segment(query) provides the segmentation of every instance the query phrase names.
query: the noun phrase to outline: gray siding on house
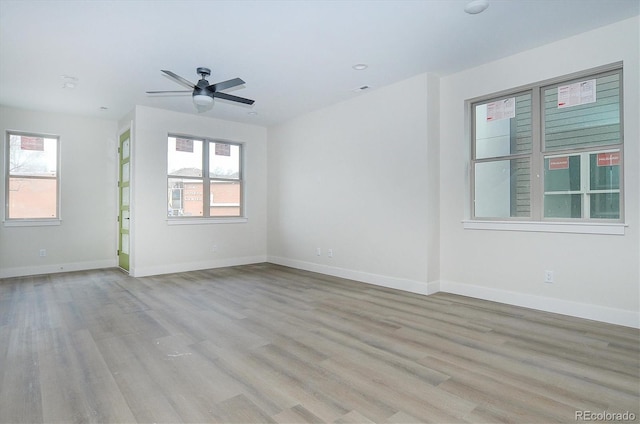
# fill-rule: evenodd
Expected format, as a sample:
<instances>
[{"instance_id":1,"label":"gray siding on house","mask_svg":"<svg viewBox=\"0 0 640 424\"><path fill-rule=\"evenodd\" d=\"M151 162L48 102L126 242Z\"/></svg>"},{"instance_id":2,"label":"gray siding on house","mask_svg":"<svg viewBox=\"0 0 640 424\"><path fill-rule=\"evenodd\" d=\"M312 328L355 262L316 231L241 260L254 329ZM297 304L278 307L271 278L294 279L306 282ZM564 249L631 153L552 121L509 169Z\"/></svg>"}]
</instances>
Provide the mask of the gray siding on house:
<instances>
[{"instance_id":1,"label":"gray siding on house","mask_svg":"<svg viewBox=\"0 0 640 424\"><path fill-rule=\"evenodd\" d=\"M599 146L619 143L621 139L620 108L620 74L618 72L598 77L596 81L596 102L564 108L558 108L558 87L556 86L543 90L544 114L544 138L545 150L561 150L572 148Z\"/></svg>"},{"instance_id":2,"label":"gray siding on house","mask_svg":"<svg viewBox=\"0 0 640 424\"><path fill-rule=\"evenodd\" d=\"M527 217L531 216L531 162L530 158L521 158L511 160L511 175L512 179L511 192L511 217ZM526 154L531 153L532 147L532 100L530 92L516 97L516 116L511 122L511 150L512 154Z\"/></svg>"}]
</instances>

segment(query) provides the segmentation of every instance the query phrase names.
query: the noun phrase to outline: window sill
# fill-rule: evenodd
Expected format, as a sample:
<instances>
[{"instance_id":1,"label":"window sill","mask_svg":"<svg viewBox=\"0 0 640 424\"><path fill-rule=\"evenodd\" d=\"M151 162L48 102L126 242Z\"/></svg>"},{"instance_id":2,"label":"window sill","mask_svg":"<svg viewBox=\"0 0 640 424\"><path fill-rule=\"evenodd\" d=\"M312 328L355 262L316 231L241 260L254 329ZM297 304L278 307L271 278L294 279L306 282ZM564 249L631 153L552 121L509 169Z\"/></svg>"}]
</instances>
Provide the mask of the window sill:
<instances>
[{"instance_id":1,"label":"window sill","mask_svg":"<svg viewBox=\"0 0 640 424\"><path fill-rule=\"evenodd\" d=\"M464 229L481 230L508 231L542 232L563 233L591 234L612 235L624 235L627 224L619 223L556 222L515 221L487 221L466 220L462 221Z\"/></svg>"},{"instance_id":2,"label":"window sill","mask_svg":"<svg viewBox=\"0 0 640 424\"><path fill-rule=\"evenodd\" d=\"M61 219L20 219L18 220L6 220L2 222L5 227L26 227L49 226L57 226L61 225Z\"/></svg>"},{"instance_id":3,"label":"window sill","mask_svg":"<svg viewBox=\"0 0 640 424\"><path fill-rule=\"evenodd\" d=\"M167 219L167 225L188 225L211 224L229 224L244 223L248 222L248 219L243 217L234 217L232 218L181 218Z\"/></svg>"}]
</instances>

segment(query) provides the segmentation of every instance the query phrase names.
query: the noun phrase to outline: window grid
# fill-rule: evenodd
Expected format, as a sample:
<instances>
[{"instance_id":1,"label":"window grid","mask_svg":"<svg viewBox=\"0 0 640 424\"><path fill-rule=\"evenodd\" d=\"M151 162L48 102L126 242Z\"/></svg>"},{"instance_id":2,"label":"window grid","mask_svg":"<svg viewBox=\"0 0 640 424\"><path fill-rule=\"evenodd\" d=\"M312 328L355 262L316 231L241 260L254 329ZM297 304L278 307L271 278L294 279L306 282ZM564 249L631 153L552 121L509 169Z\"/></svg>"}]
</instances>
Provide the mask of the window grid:
<instances>
[{"instance_id":1,"label":"window grid","mask_svg":"<svg viewBox=\"0 0 640 424\"><path fill-rule=\"evenodd\" d=\"M598 70L585 72L563 79L557 78L551 83L542 83L469 102L471 109L471 211L473 220L506 220L617 222L623 222L623 168L622 69L617 65ZM519 98L530 94L532 115L525 117L531 125L531 153L509 151L486 156L478 147L478 106L488 107L492 103L515 97ZM546 202L548 197L559 193L545 190L545 174L549 159L576 156L580 157L581 180L579 189L575 193L566 190L565 194L576 194L580 196L579 216L550 216ZM483 209L483 201L491 206L491 196L481 190L492 191L497 184L483 183L482 168L495 163L496 172L509 175L511 190L510 212L505 208L497 213ZM557 89L586 80L597 80L597 102L568 107L560 112L550 109L558 103ZM609 173L616 176L616 186L598 189L590 187L590 173L601 166L598 159L595 168L592 162L602 154L616 154L616 164L608 168ZM513 173L513 162L520 160L520 165L516 167L520 173L526 174L526 160L529 168L527 183L518 182L523 177ZM511 138L514 134L513 125L526 126L521 123L522 114L519 110L511 119ZM527 193L530 197L529 210L521 201ZM507 169L505 161L510 161L511 169ZM555 123L546 115L554 115ZM551 130L555 124L557 130Z\"/></svg>"},{"instance_id":2,"label":"window grid","mask_svg":"<svg viewBox=\"0 0 640 424\"><path fill-rule=\"evenodd\" d=\"M27 221L44 222L60 220L60 159L60 142L58 136L52 135L12 131L7 131L6 136L5 220L14 222Z\"/></svg>"},{"instance_id":3,"label":"window grid","mask_svg":"<svg viewBox=\"0 0 640 424\"><path fill-rule=\"evenodd\" d=\"M185 175L185 170L181 169L173 173L168 168L168 217L172 219L189 218L235 218L244 217L243 144L204 138L185 137L169 135L169 155L171 155L171 139L191 141L195 143L201 143L200 169L188 171L199 175ZM216 158L229 156L232 163L231 168L219 170L215 165ZM194 215L193 207L197 202L198 209Z\"/></svg>"}]
</instances>

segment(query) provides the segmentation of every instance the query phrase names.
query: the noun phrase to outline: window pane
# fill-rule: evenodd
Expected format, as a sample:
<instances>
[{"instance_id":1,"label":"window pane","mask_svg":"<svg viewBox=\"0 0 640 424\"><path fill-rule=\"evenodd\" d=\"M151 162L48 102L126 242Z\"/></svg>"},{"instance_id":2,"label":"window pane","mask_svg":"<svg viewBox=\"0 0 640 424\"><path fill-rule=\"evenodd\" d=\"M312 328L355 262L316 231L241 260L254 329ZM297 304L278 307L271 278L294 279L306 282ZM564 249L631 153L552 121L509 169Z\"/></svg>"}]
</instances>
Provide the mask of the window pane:
<instances>
[{"instance_id":1,"label":"window pane","mask_svg":"<svg viewBox=\"0 0 640 424\"><path fill-rule=\"evenodd\" d=\"M122 213L122 229L125 230L129 230L130 228L130 211L128 210L123 210Z\"/></svg>"},{"instance_id":2,"label":"window pane","mask_svg":"<svg viewBox=\"0 0 640 424\"><path fill-rule=\"evenodd\" d=\"M129 206L130 204L130 187L127 186L122 188L121 201L121 205L124 206Z\"/></svg>"},{"instance_id":3,"label":"window pane","mask_svg":"<svg viewBox=\"0 0 640 424\"><path fill-rule=\"evenodd\" d=\"M9 169L10 175L21 175L56 177L57 173L57 139L49 138L25 136L10 134L10 148Z\"/></svg>"},{"instance_id":4,"label":"window pane","mask_svg":"<svg viewBox=\"0 0 640 424\"><path fill-rule=\"evenodd\" d=\"M216 142L210 142L210 149L209 170L211 178L240 179L240 146L238 145Z\"/></svg>"},{"instance_id":5,"label":"window pane","mask_svg":"<svg viewBox=\"0 0 640 424\"><path fill-rule=\"evenodd\" d=\"M203 216L203 184L202 180L178 178L168 178L168 216Z\"/></svg>"},{"instance_id":6,"label":"window pane","mask_svg":"<svg viewBox=\"0 0 640 424\"><path fill-rule=\"evenodd\" d=\"M581 159L580 155L565 156L547 156L544 160L544 217L551 218L582 218L581 169Z\"/></svg>"},{"instance_id":7,"label":"window pane","mask_svg":"<svg viewBox=\"0 0 640 424\"><path fill-rule=\"evenodd\" d=\"M125 234L127 233L121 235L121 243L122 253L127 255L130 253L129 250L130 247L129 234Z\"/></svg>"},{"instance_id":8,"label":"window pane","mask_svg":"<svg viewBox=\"0 0 640 424\"><path fill-rule=\"evenodd\" d=\"M130 162L127 162L122 165L122 182L126 182L125 183L130 181Z\"/></svg>"},{"instance_id":9,"label":"window pane","mask_svg":"<svg viewBox=\"0 0 640 424\"><path fill-rule=\"evenodd\" d=\"M241 198L241 184L238 182L216 181L210 183L210 216L241 216L241 210L240 206Z\"/></svg>"},{"instance_id":10,"label":"window pane","mask_svg":"<svg viewBox=\"0 0 640 424\"><path fill-rule=\"evenodd\" d=\"M590 193L590 217L602 219L620 219L620 171L621 151L608 151L589 154L589 160L590 176L589 187L591 191L600 191L597 193Z\"/></svg>"},{"instance_id":11,"label":"window pane","mask_svg":"<svg viewBox=\"0 0 640 424\"><path fill-rule=\"evenodd\" d=\"M545 161L544 182L545 192L562 191L579 191L581 187L580 155L573 155L571 156L563 156L545 157Z\"/></svg>"},{"instance_id":12,"label":"window pane","mask_svg":"<svg viewBox=\"0 0 640 424\"><path fill-rule=\"evenodd\" d=\"M475 158L478 159L530 153L532 148L532 109L530 92L521 95L482 104L475 106Z\"/></svg>"},{"instance_id":13,"label":"window pane","mask_svg":"<svg viewBox=\"0 0 640 424\"><path fill-rule=\"evenodd\" d=\"M9 134L9 155L8 159L9 181L9 189L7 193L8 219L33 219L56 218L58 213L57 198L58 138Z\"/></svg>"},{"instance_id":14,"label":"window pane","mask_svg":"<svg viewBox=\"0 0 640 424\"><path fill-rule=\"evenodd\" d=\"M620 125L620 73L616 73L596 78L589 78L571 83L545 89L543 93L544 111L544 145L546 150L557 150L561 149L616 144L621 142Z\"/></svg>"},{"instance_id":15,"label":"window pane","mask_svg":"<svg viewBox=\"0 0 640 424\"><path fill-rule=\"evenodd\" d=\"M54 178L32 178L10 177L8 198L9 206L9 218L14 219L26 219L55 218L57 215L57 180Z\"/></svg>"},{"instance_id":16,"label":"window pane","mask_svg":"<svg viewBox=\"0 0 640 424\"><path fill-rule=\"evenodd\" d=\"M168 175L192 177L203 177L202 141L198 140L187 139L172 137L168 137Z\"/></svg>"},{"instance_id":17,"label":"window pane","mask_svg":"<svg viewBox=\"0 0 640 424\"><path fill-rule=\"evenodd\" d=\"M544 199L544 216L548 218L581 218L582 204L582 194L545 194Z\"/></svg>"},{"instance_id":18,"label":"window pane","mask_svg":"<svg viewBox=\"0 0 640 424\"><path fill-rule=\"evenodd\" d=\"M620 200L619 193L596 193L590 195L590 214L591 218L608 219L616 219L620 218Z\"/></svg>"},{"instance_id":19,"label":"window pane","mask_svg":"<svg viewBox=\"0 0 640 424\"><path fill-rule=\"evenodd\" d=\"M475 163L475 216L487 218L510 217L529 217L531 212L530 177L530 159L514 159L479 163Z\"/></svg>"},{"instance_id":20,"label":"window pane","mask_svg":"<svg viewBox=\"0 0 640 424\"><path fill-rule=\"evenodd\" d=\"M125 159L129 158L130 154L130 140L128 139L124 141L122 145L122 158Z\"/></svg>"},{"instance_id":21,"label":"window pane","mask_svg":"<svg viewBox=\"0 0 640 424\"><path fill-rule=\"evenodd\" d=\"M614 152L607 152L593 153L589 155L590 167L590 190L618 190L620 187L620 154L619 150Z\"/></svg>"}]
</instances>

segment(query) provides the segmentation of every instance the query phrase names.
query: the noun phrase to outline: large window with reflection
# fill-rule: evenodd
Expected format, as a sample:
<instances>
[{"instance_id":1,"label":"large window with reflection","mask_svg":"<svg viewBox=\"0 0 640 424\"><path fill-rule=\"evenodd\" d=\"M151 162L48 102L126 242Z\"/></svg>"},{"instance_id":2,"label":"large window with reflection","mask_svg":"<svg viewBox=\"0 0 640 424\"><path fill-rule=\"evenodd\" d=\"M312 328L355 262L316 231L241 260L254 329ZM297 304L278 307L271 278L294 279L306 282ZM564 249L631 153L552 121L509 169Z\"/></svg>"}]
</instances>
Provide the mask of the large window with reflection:
<instances>
[{"instance_id":1,"label":"large window with reflection","mask_svg":"<svg viewBox=\"0 0 640 424\"><path fill-rule=\"evenodd\" d=\"M483 220L523 220L602 221L621 222L623 217L623 189L622 72L620 68L594 74L586 74L535 85L510 93L487 97L471 103L472 163L471 181L473 218Z\"/></svg>"},{"instance_id":2,"label":"large window with reflection","mask_svg":"<svg viewBox=\"0 0 640 424\"><path fill-rule=\"evenodd\" d=\"M6 169L7 174L5 191L6 195L5 204L5 217L7 221L23 221L30 220L43 221L55 219L59 219L59 140L57 136L11 132L7 132Z\"/></svg>"},{"instance_id":3,"label":"large window with reflection","mask_svg":"<svg viewBox=\"0 0 640 424\"><path fill-rule=\"evenodd\" d=\"M225 141L169 136L168 141L168 158L167 199L168 203L167 214L169 218L198 217L208 218L243 217L242 145Z\"/></svg>"}]
</instances>

